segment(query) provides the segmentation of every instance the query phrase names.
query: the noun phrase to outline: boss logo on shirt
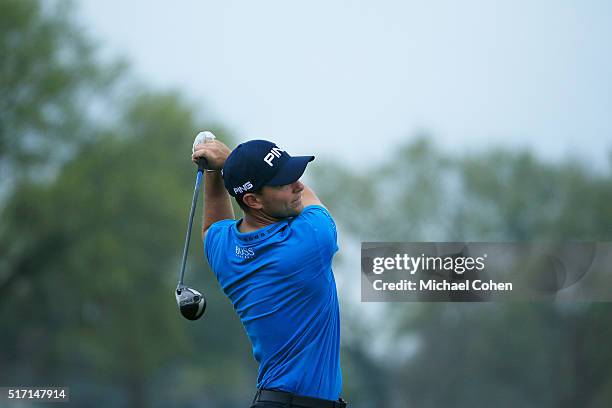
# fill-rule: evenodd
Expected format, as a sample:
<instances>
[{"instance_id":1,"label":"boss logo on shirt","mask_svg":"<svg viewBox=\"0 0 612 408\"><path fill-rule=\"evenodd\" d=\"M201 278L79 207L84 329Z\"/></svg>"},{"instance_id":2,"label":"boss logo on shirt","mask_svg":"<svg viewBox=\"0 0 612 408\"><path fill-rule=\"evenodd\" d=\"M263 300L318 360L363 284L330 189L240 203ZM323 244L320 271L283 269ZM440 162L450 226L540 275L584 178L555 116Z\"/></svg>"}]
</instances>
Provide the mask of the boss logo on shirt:
<instances>
[{"instance_id":1,"label":"boss logo on shirt","mask_svg":"<svg viewBox=\"0 0 612 408\"><path fill-rule=\"evenodd\" d=\"M276 158L281 157L281 152L284 151L277 147L275 147L271 149L271 151L264 157L264 161L270 166L273 167L273 165L272 161Z\"/></svg>"},{"instance_id":2,"label":"boss logo on shirt","mask_svg":"<svg viewBox=\"0 0 612 408\"><path fill-rule=\"evenodd\" d=\"M237 256L241 258L246 259L247 259L251 258L255 256L255 251L251 248L243 248L236 245L235 250L236 257Z\"/></svg>"}]
</instances>

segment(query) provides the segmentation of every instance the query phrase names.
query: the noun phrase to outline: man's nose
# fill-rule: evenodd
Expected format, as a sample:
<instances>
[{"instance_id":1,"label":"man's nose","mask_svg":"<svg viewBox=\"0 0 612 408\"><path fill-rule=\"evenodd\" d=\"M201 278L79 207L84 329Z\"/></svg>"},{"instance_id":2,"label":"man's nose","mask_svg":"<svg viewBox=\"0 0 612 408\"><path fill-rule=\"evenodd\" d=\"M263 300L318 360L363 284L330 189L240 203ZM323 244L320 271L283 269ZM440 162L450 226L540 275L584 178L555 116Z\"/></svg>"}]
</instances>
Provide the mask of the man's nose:
<instances>
[{"instance_id":1,"label":"man's nose","mask_svg":"<svg viewBox=\"0 0 612 408\"><path fill-rule=\"evenodd\" d=\"M304 184L299 180L297 180L297 181L293 183L293 191L297 193L302 191L304 188Z\"/></svg>"}]
</instances>

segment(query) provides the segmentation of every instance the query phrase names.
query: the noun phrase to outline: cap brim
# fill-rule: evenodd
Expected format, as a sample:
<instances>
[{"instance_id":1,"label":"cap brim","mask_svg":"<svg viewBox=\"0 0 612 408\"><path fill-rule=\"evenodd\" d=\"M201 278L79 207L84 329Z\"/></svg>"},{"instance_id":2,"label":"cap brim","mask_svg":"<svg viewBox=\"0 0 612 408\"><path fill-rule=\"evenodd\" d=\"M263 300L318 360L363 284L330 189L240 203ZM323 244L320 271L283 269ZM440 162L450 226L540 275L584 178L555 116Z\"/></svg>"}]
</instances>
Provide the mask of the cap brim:
<instances>
[{"instance_id":1,"label":"cap brim","mask_svg":"<svg viewBox=\"0 0 612 408\"><path fill-rule=\"evenodd\" d=\"M315 156L295 156L286 161L284 165L272 179L266 183L266 185L275 186L290 184L298 180L303 174L309 162L314 160Z\"/></svg>"}]
</instances>

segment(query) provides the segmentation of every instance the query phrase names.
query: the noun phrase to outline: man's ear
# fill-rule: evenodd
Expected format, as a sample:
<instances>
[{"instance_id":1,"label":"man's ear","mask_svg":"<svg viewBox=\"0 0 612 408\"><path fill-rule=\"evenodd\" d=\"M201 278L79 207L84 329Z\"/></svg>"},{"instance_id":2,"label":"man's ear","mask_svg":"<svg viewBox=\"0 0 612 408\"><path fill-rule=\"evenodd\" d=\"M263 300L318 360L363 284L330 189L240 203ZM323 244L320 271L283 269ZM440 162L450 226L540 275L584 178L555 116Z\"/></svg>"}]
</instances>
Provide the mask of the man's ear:
<instances>
[{"instance_id":1,"label":"man's ear","mask_svg":"<svg viewBox=\"0 0 612 408\"><path fill-rule=\"evenodd\" d=\"M244 195L242 199L245 204L250 208L256 209L258 210L262 208L263 206L260 197L253 193L248 193Z\"/></svg>"}]
</instances>

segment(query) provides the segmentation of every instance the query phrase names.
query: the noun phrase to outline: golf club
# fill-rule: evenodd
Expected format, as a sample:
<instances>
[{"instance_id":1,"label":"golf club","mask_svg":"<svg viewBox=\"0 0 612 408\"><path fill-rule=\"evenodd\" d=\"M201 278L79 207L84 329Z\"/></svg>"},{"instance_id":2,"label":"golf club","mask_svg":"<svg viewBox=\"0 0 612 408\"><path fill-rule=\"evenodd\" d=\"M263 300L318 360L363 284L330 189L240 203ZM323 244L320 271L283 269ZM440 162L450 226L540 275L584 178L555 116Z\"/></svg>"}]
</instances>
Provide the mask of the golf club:
<instances>
[{"instance_id":1,"label":"golf club","mask_svg":"<svg viewBox=\"0 0 612 408\"><path fill-rule=\"evenodd\" d=\"M175 295L180 312L187 320L197 320L203 315L206 308L206 300L203 294L199 291L193 288L184 285L183 281L192 228L192 225L203 175L204 172L207 167L207 163L205 158L198 159L198 169L196 175L196 179L187 228L178 283ZM193 146L198 145L198 138L203 142L216 138L211 132L200 132L197 136Z\"/></svg>"}]
</instances>

